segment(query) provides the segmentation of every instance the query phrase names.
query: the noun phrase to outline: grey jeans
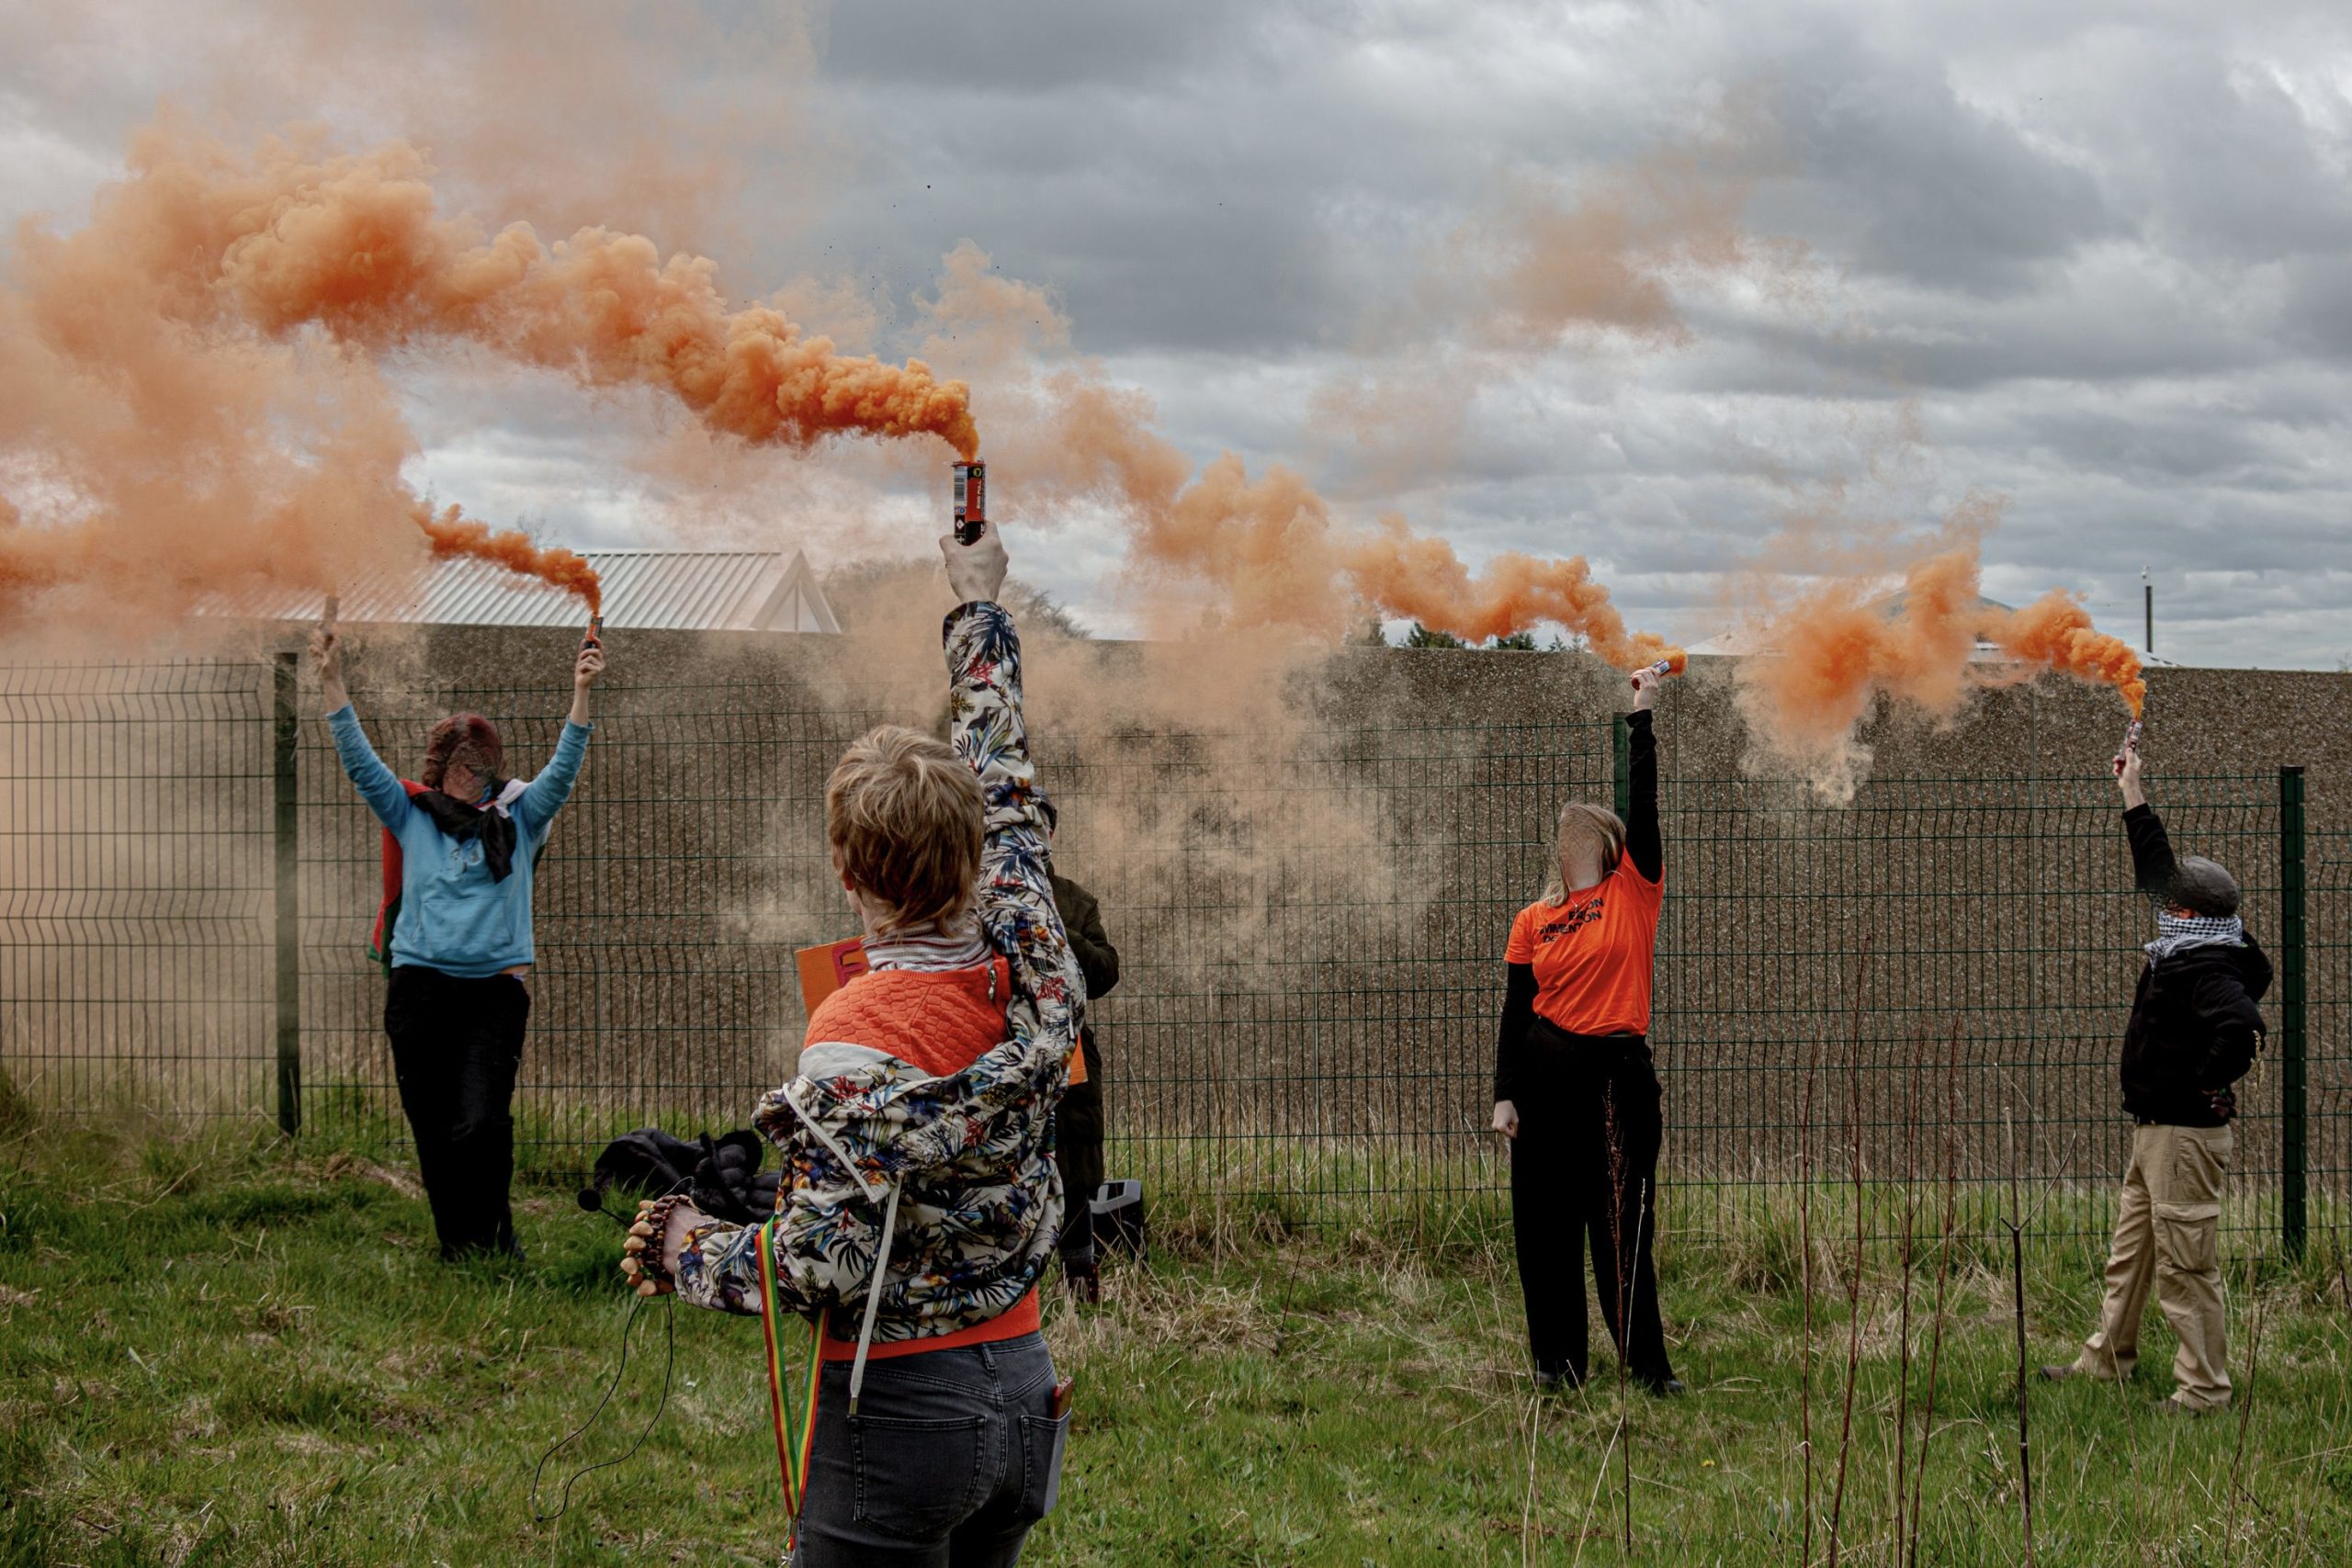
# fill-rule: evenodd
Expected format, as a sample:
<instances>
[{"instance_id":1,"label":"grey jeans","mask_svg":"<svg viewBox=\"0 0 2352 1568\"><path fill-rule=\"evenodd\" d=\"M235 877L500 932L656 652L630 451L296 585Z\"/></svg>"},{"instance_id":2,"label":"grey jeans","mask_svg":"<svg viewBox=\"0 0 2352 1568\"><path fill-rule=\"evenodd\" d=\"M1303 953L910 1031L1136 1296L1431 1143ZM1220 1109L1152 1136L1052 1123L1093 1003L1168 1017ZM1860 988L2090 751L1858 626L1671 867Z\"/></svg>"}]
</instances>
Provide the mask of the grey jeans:
<instances>
[{"instance_id":1,"label":"grey jeans","mask_svg":"<svg viewBox=\"0 0 2352 1568\"><path fill-rule=\"evenodd\" d=\"M839 1361L825 1366L806 1499L792 1562L795 1568L999 1568L1017 1562L1028 1529L1052 1509L1057 1496L1069 1417L1050 1414L1054 1371L1043 1337L1032 1334L1017 1339L868 1361L857 1416L847 1413L849 1365Z\"/></svg>"}]
</instances>

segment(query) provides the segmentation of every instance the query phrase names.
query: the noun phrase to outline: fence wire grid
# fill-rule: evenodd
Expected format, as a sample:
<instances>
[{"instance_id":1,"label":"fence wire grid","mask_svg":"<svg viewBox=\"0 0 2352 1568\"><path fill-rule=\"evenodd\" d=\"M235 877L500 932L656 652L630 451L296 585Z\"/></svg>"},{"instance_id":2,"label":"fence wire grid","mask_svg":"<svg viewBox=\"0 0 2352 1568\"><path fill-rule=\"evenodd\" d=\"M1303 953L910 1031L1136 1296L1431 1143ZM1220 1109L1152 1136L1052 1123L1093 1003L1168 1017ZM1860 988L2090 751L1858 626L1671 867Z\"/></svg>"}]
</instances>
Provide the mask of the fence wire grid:
<instances>
[{"instance_id":1,"label":"fence wire grid","mask_svg":"<svg viewBox=\"0 0 2352 1568\"><path fill-rule=\"evenodd\" d=\"M1114 1176L1317 1221L1387 1205L1487 1199L1505 1178L1488 1112L1504 934L1543 884L1558 806L1621 791L1622 728L1595 722L1331 728L1270 749L1263 737L1170 732L1037 736L1039 774L1061 807L1057 867L1098 894L1124 975L1093 1013L1102 1041ZM2064 1191L2042 1230L2103 1230L2127 1138L2114 1063L2149 918L2132 881L2113 786L2099 777L1875 777L1845 807L1675 750L1670 716L1661 724L1667 878L1652 1042L1667 1092L1664 1178L1678 1226L1773 1213L1803 1181L1866 1178L1894 1194L1955 1169L1973 1224L2003 1203L2009 1170ZM311 693L280 662L0 668L0 1060L22 1096L51 1110L264 1116L335 1134L401 1135L381 1014L383 976L364 947L380 896L379 829L343 776ZM554 828L537 871L535 1006L516 1109L522 1168L552 1178L583 1170L604 1139L636 1125L723 1132L788 1072L804 1027L794 949L852 933L821 831L822 781L870 715L823 705L788 683L609 686L579 787ZM2246 887L2245 920L2280 963L2269 1050L2244 1086L2228 1224L2243 1239L2340 1233L2352 1171L2352 833L2303 825L2300 779L2269 772L2159 778L2152 787L2177 844L2230 864ZM429 720L458 707L489 714L523 773L552 750L567 695L542 685L358 691L357 707L379 752L404 772ZM2283 973L2300 961L2300 1057Z\"/></svg>"}]
</instances>

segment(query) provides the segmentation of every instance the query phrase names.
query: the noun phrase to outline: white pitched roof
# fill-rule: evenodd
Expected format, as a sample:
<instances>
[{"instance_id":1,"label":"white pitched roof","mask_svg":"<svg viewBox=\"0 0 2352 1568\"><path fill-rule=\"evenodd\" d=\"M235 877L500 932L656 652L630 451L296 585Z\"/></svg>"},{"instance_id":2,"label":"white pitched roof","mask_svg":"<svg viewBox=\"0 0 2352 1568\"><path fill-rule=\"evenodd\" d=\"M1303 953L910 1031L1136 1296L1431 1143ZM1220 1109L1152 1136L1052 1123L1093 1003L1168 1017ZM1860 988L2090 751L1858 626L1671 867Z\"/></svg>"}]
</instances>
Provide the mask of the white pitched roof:
<instances>
[{"instance_id":1,"label":"white pitched roof","mask_svg":"<svg viewBox=\"0 0 2352 1568\"><path fill-rule=\"evenodd\" d=\"M613 628L838 633L840 626L802 551L607 549L580 551L602 579L604 621ZM586 614L574 595L481 560L451 559L434 562L419 576L372 574L343 586L339 612L345 621L520 626L583 625ZM320 595L273 589L215 598L197 613L268 620L313 620L321 614Z\"/></svg>"}]
</instances>

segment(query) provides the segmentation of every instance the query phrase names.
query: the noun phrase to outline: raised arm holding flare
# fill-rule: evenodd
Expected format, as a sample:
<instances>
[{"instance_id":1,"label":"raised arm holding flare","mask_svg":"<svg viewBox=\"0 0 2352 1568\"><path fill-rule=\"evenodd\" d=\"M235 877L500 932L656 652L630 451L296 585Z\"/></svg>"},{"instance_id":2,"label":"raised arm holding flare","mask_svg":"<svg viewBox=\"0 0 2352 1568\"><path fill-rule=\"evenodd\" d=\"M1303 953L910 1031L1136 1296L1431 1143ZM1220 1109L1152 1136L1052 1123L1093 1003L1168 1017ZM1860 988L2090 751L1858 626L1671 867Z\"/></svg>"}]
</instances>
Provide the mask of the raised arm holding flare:
<instances>
[{"instance_id":1,"label":"raised arm holding flare","mask_svg":"<svg viewBox=\"0 0 2352 1568\"><path fill-rule=\"evenodd\" d=\"M945 619L952 744L888 726L852 745L827 787L827 832L849 903L865 927L870 969L825 999L811 1017L795 1077L762 1099L753 1122L781 1150L786 1173L775 1219L753 1230L708 1219L675 1199L650 1206L634 1228L622 1270L643 1290L673 1289L695 1305L817 1322L822 1370L804 1491L797 1498L797 1568L879 1563L1010 1564L1030 1527L1054 1506L1068 1419L1068 1385L1058 1384L1038 1325L1037 1281L1055 1252L1064 1205L1047 1133L1076 1041L1080 972L1057 914L1046 866L1053 810L1035 782L1022 713L1022 649L1010 615L996 601L1006 566L998 532L968 547L941 540L958 605Z\"/></svg>"},{"instance_id":2,"label":"raised arm holding flare","mask_svg":"<svg viewBox=\"0 0 2352 1568\"><path fill-rule=\"evenodd\" d=\"M1505 1000L1498 1035L1493 1126L1510 1140L1513 1229L1536 1381L1544 1391L1582 1383L1588 1366L1584 1251L1588 1234L1603 1318L1632 1376L1657 1393L1681 1393L1668 1359L1655 1278L1656 1168L1662 1139L1662 1093L1648 1046L1656 934L1664 890L1654 713L1662 675L1648 668L1633 675L1629 818L1580 800L1566 804L1558 819L1554 876L1543 897L1518 913L1508 941Z\"/></svg>"},{"instance_id":3,"label":"raised arm holding flare","mask_svg":"<svg viewBox=\"0 0 2352 1568\"><path fill-rule=\"evenodd\" d=\"M2202 857L2176 858L2165 825L2147 801L2138 748L2129 742L2114 766L2138 888L2151 902L2155 924L2123 1033L2120 1075L2124 1110L2134 1122L2098 1325L2074 1363L2042 1368L2049 1379L2128 1380L2136 1365L2141 1324L2151 1285L2176 1336L2175 1392L2158 1405L2166 1414L2198 1415L2228 1407L2233 1393L2226 1369L2225 1300L2216 1250L2222 1179L2233 1151L2234 1085L2250 1068L2264 1042L2265 1025L2257 1005L2273 977L2269 961L2242 924L2239 885L2225 868Z\"/></svg>"},{"instance_id":4,"label":"raised arm holding flare","mask_svg":"<svg viewBox=\"0 0 2352 1568\"><path fill-rule=\"evenodd\" d=\"M580 772L591 732L591 692L605 667L602 648L585 645L574 656L571 713L548 767L528 781L506 778L502 737L489 719L475 712L452 715L432 727L416 782L403 780L375 753L360 724L344 681L339 629L329 621L313 632L310 645L332 734L344 769L384 830L387 897L379 919L378 949L389 969L384 1017L402 1108L409 1121L444 1259L486 1255L519 1258L509 1200L513 1166L512 1099L531 1006L528 974L535 958L532 910L535 861Z\"/></svg>"}]
</instances>

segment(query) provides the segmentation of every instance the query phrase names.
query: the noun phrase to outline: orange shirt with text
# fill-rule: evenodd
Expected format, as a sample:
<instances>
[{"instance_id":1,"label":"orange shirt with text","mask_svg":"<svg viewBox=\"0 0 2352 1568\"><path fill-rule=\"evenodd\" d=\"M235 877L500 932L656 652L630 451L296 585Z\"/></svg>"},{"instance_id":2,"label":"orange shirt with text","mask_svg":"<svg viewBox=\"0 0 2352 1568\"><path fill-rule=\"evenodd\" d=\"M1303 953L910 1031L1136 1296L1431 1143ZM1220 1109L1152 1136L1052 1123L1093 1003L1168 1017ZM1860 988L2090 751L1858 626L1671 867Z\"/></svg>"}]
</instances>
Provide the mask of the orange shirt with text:
<instances>
[{"instance_id":1,"label":"orange shirt with text","mask_svg":"<svg viewBox=\"0 0 2352 1568\"><path fill-rule=\"evenodd\" d=\"M1645 878L1624 856L1612 873L1595 887L1570 894L1559 904L1542 899L1521 910L1512 922L1506 962L1532 964L1537 984L1534 1011L1556 1027L1573 1034L1601 1035L1623 1032L1646 1035L1650 1027L1655 947L1662 898L1662 884Z\"/></svg>"}]
</instances>

